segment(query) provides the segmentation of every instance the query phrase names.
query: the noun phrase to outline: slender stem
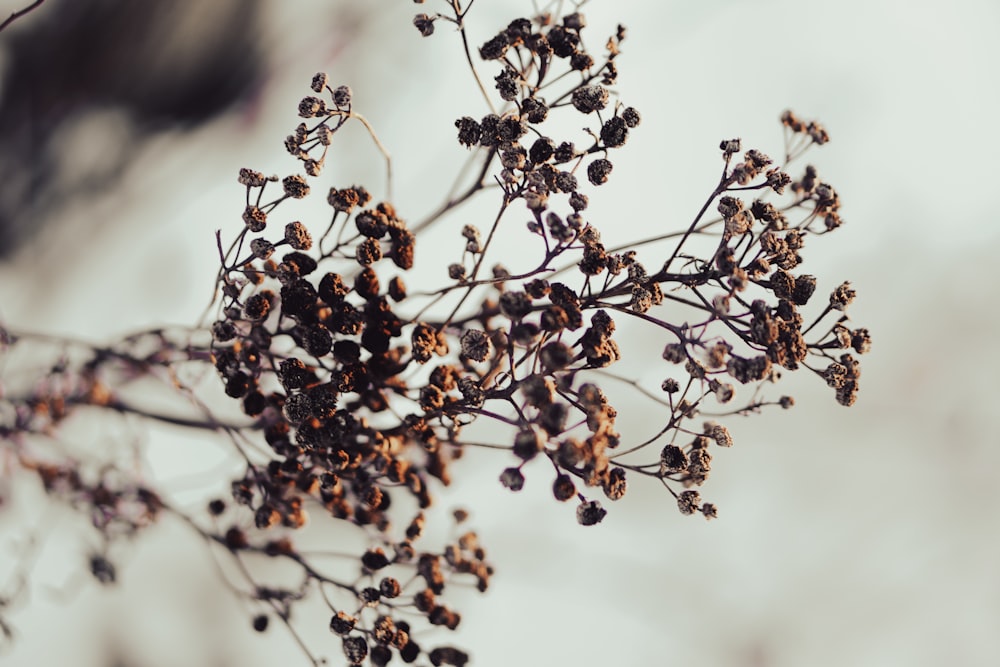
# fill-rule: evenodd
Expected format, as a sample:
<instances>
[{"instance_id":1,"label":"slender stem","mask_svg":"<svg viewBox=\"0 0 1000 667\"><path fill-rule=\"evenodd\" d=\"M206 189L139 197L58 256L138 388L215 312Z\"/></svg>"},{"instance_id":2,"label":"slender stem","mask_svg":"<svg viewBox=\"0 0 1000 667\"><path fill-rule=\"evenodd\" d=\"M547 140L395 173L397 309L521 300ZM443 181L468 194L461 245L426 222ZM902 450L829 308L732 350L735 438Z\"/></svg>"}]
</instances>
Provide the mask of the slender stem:
<instances>
[{"instance_id":1,"label":"slender stem","mask_svg":"<svg viewBox=\"0 0 1000 667\"><path fill-rule=\"evenodd\" d=\"M464 19L465 13L461 10L459 0L452 0L452 7L455 14L456 20L459 30L467 63L473 75L477 85L481 93L489 108L491 113L497 114L497 110L490 96L484 86L473 61L465 28ZM470 2L466 12L472 3Z\"/></svg>"},{"instance_id":2,"label":"slender stem","mask_svg":"<svg viewBox=\"0 0 1000 667\"><path fill-rule=\"evenodd\" d=\"M43 4L44 0L36 0L35 2L21 10L13 12L9 17L0 24L0 31L4 30L9 25L19 18L27 14L38 7Z\"/></svg>"}]
</instances>

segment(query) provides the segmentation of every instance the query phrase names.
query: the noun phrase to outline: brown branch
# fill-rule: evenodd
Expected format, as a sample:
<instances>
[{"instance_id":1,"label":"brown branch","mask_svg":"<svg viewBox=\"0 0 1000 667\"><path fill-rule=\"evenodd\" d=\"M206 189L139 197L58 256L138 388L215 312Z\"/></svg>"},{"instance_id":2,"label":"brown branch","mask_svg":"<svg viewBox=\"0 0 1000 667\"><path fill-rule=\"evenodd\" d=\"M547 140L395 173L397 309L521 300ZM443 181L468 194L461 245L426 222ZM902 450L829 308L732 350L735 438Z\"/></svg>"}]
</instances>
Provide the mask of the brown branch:
<instances>
[{"instance_id":1,"label":"brown branch","mask_svg":"<svg viewBox=\"0 0 1000 667\"><path fill-rule=\"evenodd\" d=\"M36 0L33 4L21 10L13 12L0 26L0 31L2 31L9 25L19 18L24 16L38 7L45 1L43 0Z\"/></svg>"}]
</instances>

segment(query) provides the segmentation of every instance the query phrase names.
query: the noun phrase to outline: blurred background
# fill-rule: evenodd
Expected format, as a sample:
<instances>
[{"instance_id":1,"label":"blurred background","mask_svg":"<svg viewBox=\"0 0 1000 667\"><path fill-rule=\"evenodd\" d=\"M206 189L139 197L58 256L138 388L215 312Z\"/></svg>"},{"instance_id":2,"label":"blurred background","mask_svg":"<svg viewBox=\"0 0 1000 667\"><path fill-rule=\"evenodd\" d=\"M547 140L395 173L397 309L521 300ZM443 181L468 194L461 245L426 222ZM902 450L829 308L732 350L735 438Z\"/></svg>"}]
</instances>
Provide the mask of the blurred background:
<instances>
[{"instance_id":1,"label":"blurred background","mask_svg":"<svg viewBox=\"0 0 1000 667\"><path fill-rule=\"evenodd\" d=\"M638 481L596 529L576 526L572 507L553 503L543 470L514 496L495 481L508 460L502 453L474 452L458 465L455 485L439 494L440 511L466 506L498 570L490 592L462 599L463 622L457 635L438 638L471 648L475 665L683 664L750 667L1000 665L1000 512L997 361L977 347L1000 341L996 291L985 284L1000 248L995 199L995 121L1000 111L1000 6L990 0L949 3L886 0L632 3L594 0L585 4L592 51L621 23L627 26L617 91L644 116L604 189L592 192L589 218L609 236L639 237L687 224L713 186L719 170L718 142L733 136L776 157L783 150L778 115L786 108L824 123L833 140L807 157L842 196L845 228L806 247L806 268L820 277L820 293L849 278L858 292L851 320L873 332L857 406L844 410L816 378L785 378L795 409L728 422L737 446L719 454L703 496L721 506L717 522L679 516L664 489ZM111 1L50 0L0 35L0 320L12 327L103 339L162 323L193 324L210 299L217 263L213 234L239 229L243 195L235 175L241 166L284 175L298 170L280 143L298 122L294 109L316 71L353 87L356 109L367 115L394 156L394 199L404 218L418 220L441 201L466 153L454 140L454 118L486 113L461 56L459 37L443 24L426 40L411 25L412 14L439 6L338 0ZM128 667L300 664L298 648L279 626L256 636L245 609L222 587L203 543L166 521L121 553L120 585L106 590L78 572L86 563L87 533L59 514L39 509L29 492L8 498L0 514L0 564L26 549L25 528L54 526L38 549L30 595L8 616L18 633L4 664ZM195 506L226 458L216 444L158 427L145 435L146 460L161 481ZM384 197L382 160L359 127L338 134L323 183L362 183ZM480 44L533 4L479 0L469 15L472 44ZM321 616L297 620L313 647L339 665L340 649ZM639 372L662 344L630 332L624 365ZM454 216L435 232L453 245L467 217ZM642 417L618 423L624 434L644 434ZM1 0L0 18L28 3Z\"/></svg>"}]
</instances>

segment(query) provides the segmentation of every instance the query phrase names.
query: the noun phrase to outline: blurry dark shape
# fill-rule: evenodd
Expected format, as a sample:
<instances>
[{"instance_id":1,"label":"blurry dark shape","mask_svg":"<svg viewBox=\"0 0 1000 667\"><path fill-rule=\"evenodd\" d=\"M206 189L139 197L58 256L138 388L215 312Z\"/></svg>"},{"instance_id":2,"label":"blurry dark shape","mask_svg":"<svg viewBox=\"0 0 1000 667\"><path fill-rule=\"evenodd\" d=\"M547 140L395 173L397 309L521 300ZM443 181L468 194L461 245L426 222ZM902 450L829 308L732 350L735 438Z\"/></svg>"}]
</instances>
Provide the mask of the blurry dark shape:
<instances>
[{"instance_id":1,"label":"blurry dark shape","mask_svg":"<svg viewBox=\"0 0 1000 667\"><path fill-rule=\"evenodd\" d=\"M99 554L95 554L90 557L90 569L91 573L96 580L103 585L109 585L115 583L117 579L116 568L107 558Z\"/></svg>"},{"instance_id":2,"label":"blurry dark shape","mask_svg":"<svg viewBox=\"0 0 1000 667\"><path fill-rule=\"evenodd\" d=\"M129 162L135 142L152 133L167 129L190 129L212 118L247 97L265 65L260 36L261 0L146 0L142 2L53 0L3 33L0 45L5 55L0 102L0 221L0 258L12 254L54 211L79 195L97 192L112 186Z\"/></svg>"}]
</instances>

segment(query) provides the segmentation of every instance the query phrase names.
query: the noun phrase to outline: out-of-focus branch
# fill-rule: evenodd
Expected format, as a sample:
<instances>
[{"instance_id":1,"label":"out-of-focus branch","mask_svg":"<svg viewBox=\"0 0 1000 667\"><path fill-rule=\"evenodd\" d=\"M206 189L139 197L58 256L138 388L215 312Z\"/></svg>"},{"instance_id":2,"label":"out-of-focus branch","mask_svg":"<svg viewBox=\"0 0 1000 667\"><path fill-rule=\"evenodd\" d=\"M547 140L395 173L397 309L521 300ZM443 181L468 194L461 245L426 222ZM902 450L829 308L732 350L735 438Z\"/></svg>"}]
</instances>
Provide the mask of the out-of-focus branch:
<instances>
[{"instance_id":1,"label":"out-of-focus branch","mask_svg":"<svg viewBox=\"0 0 1000 667\"><path fill-rule=\"evenodd\" d=\"M21 10L13 12L0 26L0 31L2 31L9 25L19 18L20 18L29 13L43 4L44 0L37 0L29 6Z\"/></svg>"}]
</instances>

